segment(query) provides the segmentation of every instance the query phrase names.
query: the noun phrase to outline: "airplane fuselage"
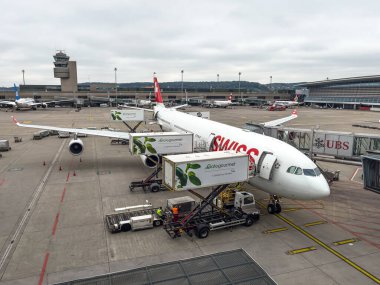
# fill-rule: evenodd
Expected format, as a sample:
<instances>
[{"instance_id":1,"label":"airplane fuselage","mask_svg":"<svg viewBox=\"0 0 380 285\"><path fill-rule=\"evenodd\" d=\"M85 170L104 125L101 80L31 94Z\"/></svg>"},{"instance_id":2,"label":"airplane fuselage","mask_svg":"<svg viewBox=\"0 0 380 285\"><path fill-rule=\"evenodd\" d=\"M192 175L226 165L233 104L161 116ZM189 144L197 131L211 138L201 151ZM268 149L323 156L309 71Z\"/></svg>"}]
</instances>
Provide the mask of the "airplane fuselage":
<instances>
[{"instance_id":1,"label":"airplane fuselage","mask_svg":"<svg viewBox=\"0 0 380 285\"><path fill-rule=\"evenodd\" d=\"M194 133L194 137L195 143L203 143L210 145L211 151L226 150L232 150L249 154L252 167L256 167L259 162L261 155L269 153L273 155L277 158L271 174L271 179L263 179L260 175L256 175L249 180L250 184L259 188L270 194L282 196L297 199L318 199L328 196L330 193L329 187L324 177L319 174L313 176L302 174L289 172L290 167L301 168L306 173L312 173L317 167L309 158L295 148L282 141L266 136L241 129L214 121L196 117L171 109L167 109L157 105L154 109L157 120L163 129L168 131L187 132Z\"/></svg>"}]
</instances>

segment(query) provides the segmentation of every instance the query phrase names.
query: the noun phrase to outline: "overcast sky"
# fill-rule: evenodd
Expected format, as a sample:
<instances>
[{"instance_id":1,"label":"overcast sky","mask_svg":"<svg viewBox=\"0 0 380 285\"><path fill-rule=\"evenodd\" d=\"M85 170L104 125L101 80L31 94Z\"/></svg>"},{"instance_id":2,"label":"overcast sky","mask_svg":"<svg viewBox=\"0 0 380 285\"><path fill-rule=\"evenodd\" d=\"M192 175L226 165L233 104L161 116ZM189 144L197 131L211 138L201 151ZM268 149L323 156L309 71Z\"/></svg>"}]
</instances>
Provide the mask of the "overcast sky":
<instances>
[{"instance_id":1,"label":"overcast sky","mask_svg":"<svg viewBox=\"0 0 380 285\"><path fill-rule=\"evenodd\" d=\"M344 1L322 0L317 1L249 0L221 0L161 1L127 0L114 1L94 0L88 1L0 0L0 86L9 86L22 82L22 71L24 68L26 84L59 84L59 80L53 77L53 54L62 48L77 64L79 82L93 81L114 82L114 67L117 67L117 82L152 81L152 72L157 72L159 81L181 81L181 70L184 70L184 81L215 81L220 73L220 81L238 80L238 72L242 73L241 80L268 83L271 75L274 82L289 82L312 81L337 78L380 74L380 0Z\"/></svg>"}]
</instances>

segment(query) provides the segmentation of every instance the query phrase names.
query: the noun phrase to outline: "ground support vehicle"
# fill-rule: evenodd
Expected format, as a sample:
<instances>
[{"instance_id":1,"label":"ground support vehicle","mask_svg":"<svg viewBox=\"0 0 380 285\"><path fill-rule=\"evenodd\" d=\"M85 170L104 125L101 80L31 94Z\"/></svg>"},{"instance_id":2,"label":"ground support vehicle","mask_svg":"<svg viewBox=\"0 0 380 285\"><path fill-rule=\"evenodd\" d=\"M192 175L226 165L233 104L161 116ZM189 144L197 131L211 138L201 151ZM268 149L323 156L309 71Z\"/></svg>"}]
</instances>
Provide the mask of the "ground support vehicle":
<instances>
[{"instance_id":1,"label":"ground support vehicle","mask_svg":"<svg viewBox=\"0 0 380 285\"><path fill-rule=\"evenodd\" d=\"M162 166L158 166L153 173L144 180L136 181L132 181L129 186L130 191L134 191L136 188L145 191L145 192L149 190L152 192L164 191L168 189L163 185L162 180L163 179L157 179L158 177L158 173L162 170Z\"/></svg>"},{"instance_id":2,"label":"ground support vehicle","mask_svg":"<svg viewBox=\"0 0 380 285\"><path fill-rule=\"evenodd\" d=\"M156 227L161 226L165 218L165 213L163 210L161 217L157 213L158 207L154 207L149 203L141 205L120 208L116 208L115 213L109 214L105 216L105 222L108 230L112 233L117 233L123 231L131 231ZM187 195L183 197L180 197L168 199L166 208L171 209L175 206L179 211L179 217L183 218L191 212L195 208L196 204L195 200Z\"/></svg>"},{"instance_id":3,"label":"ground support vehicle","mask_svg":"<svg viewBox=\"0 0 380 285\"><path fill-rule=\"evenodd\" d=\"M11 150L11 148L9 144L9 141L7 140L0 139L0 151L7 151Z\"/></svg>"},{"instance_id":4,"label":"ground support vehicle","mask_svg":"<svg viewBox=\"0 0 380 285\"><path fill-rule=\"evenodd\" d=\"M119 208L115 209L116 213L105 215L105 222L108 230L112 233L117 233L123 231L127 231L151 228L162 225L163 221L157 214L156 212L158 208L154 208L151 204L144 204L146 205L129 206L131 207Z\"/></svg>"},{"instance_id":5,"label":"ground support vehicle","mask_svg":"<svg viewBox=\"0 0 380 285\"><path fill-rule=\"evenodd\" d=\"M129 143L129 141L125 139L112 139L110 143L113 145L116 144L128 145Z\"/></svg>"},{"instance_id":6,"label":"ground support vehicle","mask_svg":"<svg viewBox=\"0 0 380 285\"><path fill-rule=\"evenodd\" d=\"M208 237L210 231L226 228L229 228L238 225L243 225L249 227L259 220L260 216L260 212L255 206L254 196L250 193L246 192L234 192L233 203L224 203L223 200L218 197L229 185L227 184L216 187L207 197L204 197L192 190L188 190L202 200L188 215L181 219L175 219L173 215L170 214L170 211L166 211L166 218L164 222L164 228L171 238L180 237L184 232L190 236L194 233L197 237L202 239Z\"/></svg>"}]
</instances>

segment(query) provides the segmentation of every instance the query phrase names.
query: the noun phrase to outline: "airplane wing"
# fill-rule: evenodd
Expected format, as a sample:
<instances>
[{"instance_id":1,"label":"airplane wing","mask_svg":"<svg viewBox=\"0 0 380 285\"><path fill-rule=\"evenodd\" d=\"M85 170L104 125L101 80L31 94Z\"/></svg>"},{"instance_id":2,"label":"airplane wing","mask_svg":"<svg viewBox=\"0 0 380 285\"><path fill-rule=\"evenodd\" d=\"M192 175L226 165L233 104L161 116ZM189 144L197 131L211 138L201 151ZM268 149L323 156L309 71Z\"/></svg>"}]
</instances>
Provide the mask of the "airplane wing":
<instances>
[{"instance_id":1,"label":"airplane wing","mask_svg":"<svg viewBox=\"0 0 380 285\"><path fill-rule=\"evenodd\" d=\"M154 111L153 109L149 109L137 107L130 106L124 105L118 105L118 107L129 109L133 109L142 110L150 112L154 112Z\"/></svg>"},{"instance_id":2,"label":"airplane wing","mask_svg":"<svg viewBox=\"0 0 380 285\"><path fill-rule=\"evenodd\" d=\"M70 128L56 127L50 126L36 125L19 123L16 119L16 118L12 116L13 122L18 126L22 127L40 129L51 130L55 130L61 132L77 133L90 135L106 137L112 138L129 139L129 133L127 132L120 132L105 130L93 130L77 128Z\"/></svg>"},{"instance_id":3,"label":"airplane wing","mask_svg":"<svg viewBox=\"0 0 380 285\"><path fill-rule=\"evenodd\" d=\"M182 104L184 105L173 106L175 107L170 107L170 109L175 109L182 108L188 106L188 104Z\"/></svg>"},{"instance_id":4,"label":"airplane wing","mask_svg":"<svg viewBox=\"0 0 380 285\"><path fill-rule=\"evenodd\" d=\"M295 109L290 116L286 117L271 121L263 123L262 125L266 127L270 127L279 125L291 120L292 120L298 117L297 112Z\"/></svg>"},{"instance_id":5,"label":"airplane wing","mask_svg":"<svg viewBox=\"0 0 380 285\"><path fill-rule=\"evenodd\" d=\"M13 101L0 101L0 105L6 105L14 107L16 106L16 103Z\"/></svg>"}]
</instances>

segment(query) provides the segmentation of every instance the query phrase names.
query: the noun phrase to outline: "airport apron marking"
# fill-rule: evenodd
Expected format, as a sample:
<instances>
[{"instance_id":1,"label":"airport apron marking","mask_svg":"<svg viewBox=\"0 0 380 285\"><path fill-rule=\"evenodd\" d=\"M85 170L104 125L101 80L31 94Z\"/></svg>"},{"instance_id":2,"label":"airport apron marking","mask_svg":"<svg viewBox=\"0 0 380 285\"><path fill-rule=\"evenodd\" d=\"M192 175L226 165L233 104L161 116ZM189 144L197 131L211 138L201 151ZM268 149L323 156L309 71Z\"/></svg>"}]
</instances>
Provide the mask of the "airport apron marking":
<instances>
[{"instance_id":1,"label":"airport apron marking","mask_svg":"<svg viewBox=\"0 0 380 285\"><path fill-rule=\"evenodd\" d=\"M343 245L356 242L360 240L356 238L352 238L354 239L348 239L340 241L333 242L334 245L336 246Z\"/></svg>"},{"instance_id":2,"label":"airport apron marking","mask_svg":"<svg viewBox=\"0 0 380 285\"><path fill-rule=\"evenodd\" d=\"M262 232L265 234L269 234L279 232L288 230L288 228L284 227L282 228L278 228L270 230L266 230Z\"/></svg>"},{"instance_id":3,"label":"airport apron marking","mask_svg":"<svg viewBox=\"0 0 380 285\"><path fill-rule=\"evenodd\" d=\"M298 226L288 219L279 214L274 214L274 215L288 224L307 237L315 242L319 245L345 262L357 270L361 273L369 278L378 284L380 284L380 279L375 276L364 269L340 253L329 246L328 245L312 235L305 230ZM264 207L264 205L260 202L256 202L262 207Z\"/></svg>"},{"instance_id":4,"label":"airport apron marking","mask_svg":"<svg viewBox=\"0 0 380 285\"><path fill-rule=\"evenodd\" d=\"M325 224L328 222L326 221L315 221L317 222L313 222L305 224L304 223L304 227L309 227L318 225Z\"/></svg>"},{"instance_id":5,"label":"airport apron marking","mask_svg":"<svg viewBox=\"0 0 380 285\"><path fill-rule=\"evenodd\" d=\"M296 254L303 253L316 250L317 249L314 246L303 248L292 250L287 251L287 254L292 255Z\"/></svg>"}]
</instances>

